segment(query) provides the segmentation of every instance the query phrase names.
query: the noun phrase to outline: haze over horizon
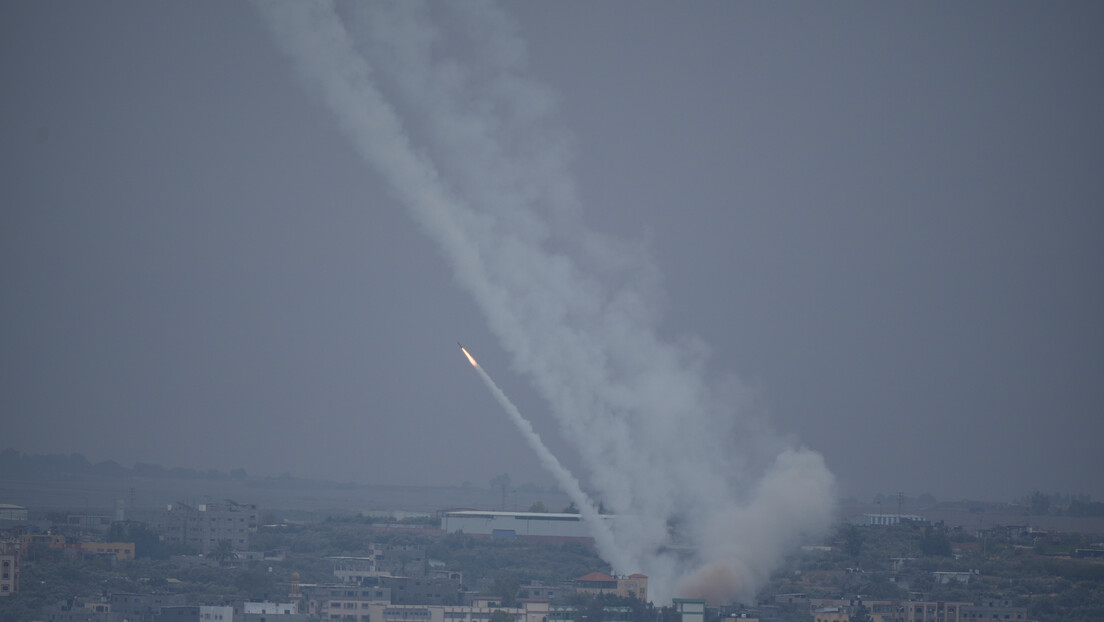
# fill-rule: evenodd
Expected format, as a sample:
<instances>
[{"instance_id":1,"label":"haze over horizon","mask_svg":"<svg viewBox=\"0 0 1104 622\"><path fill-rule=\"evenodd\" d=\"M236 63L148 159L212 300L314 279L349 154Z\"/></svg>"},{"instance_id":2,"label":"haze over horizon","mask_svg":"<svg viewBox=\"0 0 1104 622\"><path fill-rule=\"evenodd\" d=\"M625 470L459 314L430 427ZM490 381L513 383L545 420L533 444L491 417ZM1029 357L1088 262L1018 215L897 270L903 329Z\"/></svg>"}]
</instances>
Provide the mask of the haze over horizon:
<instances>
[{"instance_id":1,"label":"haze over horizon","mask_svg":"<svg viewBox=\"0 0 1104 622\"><path fill-rule=\"evenodd\" d=\"M1104 304L1102 300L1104 95L1096 66L1104 8L1093 4L936 4L917 5L719 4L550 4L506 5L533 78L547 87L554 114L572 137L562 145L588 227L653 259L663 307L657 334L669 344L701 340L712 373L741 378L738 401L792 444L822 452L845 497L894 492L1003 501L1037 490L1104 495L1098 441L1104 431ZM585 483L593 479L532 384L503 349L434 246L298 80L250 4L112 2L88 6L46 2L4 5L0 22L0 202L0 399L5 443L25 453L82 453L93 461L114 460L370 483L482 485L501 472L520 482L552 482L453 345L459 338L517 403L555 455ZM430 129L407 127L415 139Z\"/></svg>"}]
</instances>

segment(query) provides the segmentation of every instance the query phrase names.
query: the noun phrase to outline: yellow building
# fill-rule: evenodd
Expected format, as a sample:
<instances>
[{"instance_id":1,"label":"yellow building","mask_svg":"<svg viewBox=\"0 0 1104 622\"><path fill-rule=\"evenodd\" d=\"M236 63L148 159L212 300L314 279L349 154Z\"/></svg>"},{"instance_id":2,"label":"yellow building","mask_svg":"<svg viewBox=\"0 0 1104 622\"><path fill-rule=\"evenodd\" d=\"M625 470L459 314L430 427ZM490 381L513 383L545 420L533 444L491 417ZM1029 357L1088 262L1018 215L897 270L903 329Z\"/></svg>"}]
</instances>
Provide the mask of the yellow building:
<instances>
[{"instance_id":1,"label":"yellow building","mask_svg":"<svg viewBox=\"0 0 1104 622\"><path fill-rule=\"evenodd\" d=\"M20 545L25 554L33 545L44 545L50 548L57 549L65 548L66 538L64 535L49 534L23 534L19 536Z\"/></svg>"},{"instance_id":2,"label":"yellow building","mask_svg":"<svg viewBox=\"0 0 1104 622\"><path fill-rule=\"evenodd\" d=\"M648 579L646 575L640 574L633 574L626 577L614 577L601 573L595 572L575 579L576 592L594 595L612 594L621 597L631 597L647 602L648 598L647 589Z\"/></svg>"},{"instance_id":3,"label":"yellow building","mask_svg":"<svg viewBox=\"0 0 1104 622\"><path fill-rule=\"evenodd\" d=\"M134 543L124 542L83 542L80 549L82 554L88 554L103 555L114 554L117 560L122 561L133 560L135 555L135 547Z\"/></svg>"}]
</instances>

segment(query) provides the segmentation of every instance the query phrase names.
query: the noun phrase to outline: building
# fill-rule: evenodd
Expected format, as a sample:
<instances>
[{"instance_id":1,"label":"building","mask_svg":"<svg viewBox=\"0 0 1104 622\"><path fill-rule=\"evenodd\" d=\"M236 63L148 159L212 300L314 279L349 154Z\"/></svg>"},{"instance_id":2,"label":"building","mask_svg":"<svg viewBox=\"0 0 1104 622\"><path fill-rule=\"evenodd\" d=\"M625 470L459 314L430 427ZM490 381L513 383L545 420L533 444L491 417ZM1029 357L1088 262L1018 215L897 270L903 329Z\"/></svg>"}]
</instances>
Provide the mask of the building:
<instances>
[{"instance_id":1,"label":"building","mask_svg":"<svg viewBox=\"0 0 1104 622\"><path fill-rule=\"evenodd\" d=\"M375 579L378 586L389 590L392 604L459 604L462 598L463 587L458 579L426 577L400 577L382 576Z\"/></svg>"},{"instance_id":2,"label":"building","mask_svg":"<svg viewBox=\"0 0 1104 622\"><path fill-rule=\"evenodd\" d=\"M9 504L0 504L0 520L17 521L28 521L28 512L26 508L21 506Z\"/></svg>"},{"instance_id":3,"label":"building","mask_svg":"<svg viewBox=\"0 0 1104 622\"><path fill-rule=\"evenodd\" d=\"M1025 607L1011 607L1007 601L989 601L979 605L968 605L961 607L961 622L976 622L1000 620L1022 621L1027 620L1027 611Z\"/></svg>"},{"instance_id":4,"label":"building","mask_svg":"<svg viewBox=\"0 0 1104 622\"><path fill-rule=\"evenodd\" d=\"M235 613L235 622L308 622L309 618L304 614L299 613L297 604L293 602L289 603L255 602L244 602L239 613Z\"/></svg>"},{"instance_id":5,"label":"building","mask_svg":"<svg viewBox=\"0 0 1104 622\"><path fill-rule=\"evenodd\" d=\"M823 607L815 609L812 613L814 622L849 622L851 613L850 608L846 607Z\"/></svg>"},{"instance_id":6,"label":"building","mask_svg":"<svg viewBox=\"0 0 1104 622\"><path fill-rule=\"evenodd\" d=\"M124 561L133 560L135 556L135 544L127 542L84 542L80 544L80 550L82 555L97 555L112 556L118 561Z\"/></svg>"},{"instance_id":7,"label":"building","mask_svg":"<svg viewBox=\"0 0 1104 622\"><path fill-rule=\"evenodd\" d=\"M154 622L233 622L234 618L233 606L201 606L173 606L163 607L160 613L154 616Z\"/></svg>"},{"instance_id":8,"label":"building","mask_svg":"<svg viewBox=\"0 0 1104 622\"><path fill-rule=\"evenodd\" d=\"M572 540L593 543L593 537L588 526L579 514L518 512L472 511L449 511L442 515L441 529L448 533L461 533L505 539L523 538L530 539L543 539L553 541L568 541ZM601 516L608 526L613 526L614 518L611 514Z\"/></svg>"},{"instance_id":9,"label":"building","mask_svg":"<svg viewBox=\"0 0 1104 622\"><path fill-rule=\"evenodd\" d=\"M20 544L16 541L0 542L0 597L11 595L20 591Z\"/></svg>"},{"instance_id":10,"label":"building","mask_svg":"<svg viewBox=\"0 0 1104 622\"><path fill-rule=\"evenodd\" d=\"M390 589L374 586L370 587L340 584L331 585L300 585L298 589L302 599L301 612L318 619L327 620L333 619L340 620L351 616L355 620L359 620L358 612L363 611L364 617L369 615L368 610L376 604L391 604Z\"/></svg>"},{"instance_id":11,"label":"building","mask_svg":"<svg viewBox=\"0 0 1104 622\"><path fill-rule=\"evenodd\" d=\"M106 515L80 514L68 514L66 523L70 527L75 527L84 530L90 530L105 531L110 525L111 521L111 517Z\"/></svg>"},{"instance_id":12,"label":"building","mask_svg":"<svg viewBox=\"0 0 1104 622\"><path fill-rule=\"evenodd\" d=\"M635 598L647 602L647 576L640 574L635 574L624 577L615 577L595 572L576 579L574 583L576 592L585 594L598 595L609 594L618 596Z\"/></svg>"},{"instance_id":13,"label":"building","mask_svg":"<svg viewBox=\"0 0 1104 622\"><path fill-rule=\"evenodd\" d=\"M244 602L242 609L242 613L249 614L253 613L260 614L298 614L298 605L294 603L249 602Z\"/></svg>"},{"instance_id":14,"label":"building","mask_svg":"<svg viewBox=\"0 0 1104 622\"><path fill-rule=\"evenodd\" d=\"M216 549L220 540L228 540L233 550L240 551L248 549L249 535L256 531L258 523L258 512L256 504L241 504L231 501L225 503L190 505L181 503L170 505L160 515L154 526L165 541L184 545L202 553L208 553Z\"/></svg>"},{"instance_id":15,"label":"building","mask_svg":"<svg viewBox=\"0 0 1104 622\"><path fill-rule=\"evenodd\" d=\"M873 600L810 598L809 605L815 622L847 622L860 606L864 607L873 622L967 622L964 614L970 603L961 602L927 601Z\"/></svg>"},{"instance_id":16,"label":"building","mask_svg":"<svg viewBox=\"0 0 1104 622\"><path fill-rule=\"evenodd\" d=\"M428 563L424 546L383 544L371 543L368 548L368 556L356 556L328 557L335 562L334 574L344 582L361 584L382 576L423 577L427 574Z\"/></svg>"},{"instance_id":17,"label":"building","mask_svg":"<svg viewBox=\"0 0 1104 622\"><path fill-rule=\"evenodd\" d=\"M185 594L146 594L124 593L114 593L109 595L108 600L113 612L130 622L152 622L155 616L159 614L163 607L181 606L185 604Z\"/></svg>"},{"instance_id":18,"label":"building","mask_svg":"<svg viewBox=\"0 0 1104 622\"><path fill-rule=\"evenodd\" d=\"M49 534L26 533L19 536L20 548L26 554L33 546L41 546L54 549L64 549L68 541L64 535Z\"/></svg>"},{"instance_id":19,"label":"building","mask_svg":"<svg viewBox=\"0 0 1104 622\"><path fill-rule=\"evenodd\" d=\"M850 524L862 526L883 525L895 525L899 524L903 521L913 521L922 523L927 522L925 518L919 515L899 514L860 514L847 519Z\"/></svg>"},{"instance_id":20,"label":"building","mask_svg":"<svg viewBox=\"0 0 1104 622\"><path fill-rule=\"evenodd\" d=\"M451 604L403 604L390 602L390 593L387 589L335 584L331 585L300 585L303 601L299 611L312 619L334 622L488 622L497 610L513 617L514 622L550 622L550 602L542 599L521 599L519 607L502 607L498 598L483 597L477 598L467 605Z\"/></svg>"},{"instance_id":21,"label":"building","mask_svg":"<svg viewBox=\"0 0 1104 622\"><path fill-rule=\"evenodd\" d=\"M704 622L706 611L706 601L703 599L677 599L673 599L673 604L676 610L681 617L681 622Z\"/></svg>"},{"instance_id":22,"label":"building","mask_svg":"<svg viewBox=\"0 0 1104 622\"><path fill-rule=\"evenodd\" d=\"M935 571L932 573L936 582L942 584L947 584L952 581L956 581L964 584L968 584L971 577L979 574L979 570L972 570L963 572L957 571Z\"/></svg>"},{"instance_id":23,"label":"building","mask_svg":"<svg viewBox=\"0 0 1104 622\"><path fill-rule=\"evenodd\" d=\"M403 605L386 603L381 601L341 602L342 606L338 609L333 602L327 612L318 614L317 618L331 622L488 622L497 611L513 617L514 622L547 622L550 618L550 607L548 601L538 600L529 600L520 602L521 607L502 607L492 603L480 603L473 605Z\"/></svg>"},{"instance_id":24,"label":"building","mask_svg":"<svg viewBox=\"0 0 1104 622\"><path fill-rule=\"evenodd\" d=\"M576 592L574 585L570 583L566 583L554 585L549 585L536 581L530 581L519 586L517 597L520 599L540 599L552 601L562 600Z\"/></svg>"},{"instance_id":25,"label":"building","mask_svg":"<svg viewBox=\"0 0 1104 622\"><path fill-rule=\"evenodd\" d=\"M78 598L64 600L43 609L44 622L122 622L122 618L117 613L113 612L110 604L101 598Z\"/></svg>"}]
</instances>

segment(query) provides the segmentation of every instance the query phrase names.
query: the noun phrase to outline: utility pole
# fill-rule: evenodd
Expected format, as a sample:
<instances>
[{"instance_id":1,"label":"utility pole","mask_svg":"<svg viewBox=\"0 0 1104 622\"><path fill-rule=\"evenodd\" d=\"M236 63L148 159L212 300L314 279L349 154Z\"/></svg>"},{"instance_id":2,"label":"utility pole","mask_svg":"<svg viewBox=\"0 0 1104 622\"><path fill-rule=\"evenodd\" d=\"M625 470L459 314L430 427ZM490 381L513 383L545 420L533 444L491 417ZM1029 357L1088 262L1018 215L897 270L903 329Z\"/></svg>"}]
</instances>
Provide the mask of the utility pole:
<instances>
[{"instance_id":1,"label":"utility pole","mask_svg":"<svg viewBox=\"0 0 1104 622\"><path fill-rule=\"evenodd\" d=\"M898 523L901 523L902 512L903 496L903 492L899 491L897 494L898 502Z\"/></svg>"}]
</instances>

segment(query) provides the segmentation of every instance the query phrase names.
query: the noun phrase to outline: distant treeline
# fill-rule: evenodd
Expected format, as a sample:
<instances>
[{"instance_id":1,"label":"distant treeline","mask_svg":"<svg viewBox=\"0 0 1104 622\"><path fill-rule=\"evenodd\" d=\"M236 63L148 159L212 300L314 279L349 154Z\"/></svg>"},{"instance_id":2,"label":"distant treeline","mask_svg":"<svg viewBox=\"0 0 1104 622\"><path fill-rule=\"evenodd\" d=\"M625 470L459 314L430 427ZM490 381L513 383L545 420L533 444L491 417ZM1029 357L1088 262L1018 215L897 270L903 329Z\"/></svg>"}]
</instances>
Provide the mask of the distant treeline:
<instances>
[{"instance_id":1,"label":"distant treeline","mask_svg":"<svg viewBox=\"0 0 1104 622\"><path fill-rule=\"evenodd\" d=\"M214 469L202 470L179 467L167 468L158 464L135 463L133 467L126 467L113 460L92 463L84 455L77 453L70 454L34 455L24 454L16 450L9 448L0 452L0 476L7 478L30 479L72 479L86 476L133 477L221 480L244 480L249 476L243 468L234 469L228 473Z\"/></svg>"},{"instance_id":2,"label":"distant treeline","mask_svg":"<svg viewBox=\"0 0 1104 622\"><path fill-rule=\"evenodd\" d=\"M1078 494L1074 495L1054 493L1048 494L1036 490L1022 500L1021 503L1029 507L1032 515L1104 516L1104 502L1093 502L1090 496L1085 494Z\"/></svg>"},{"instance_id":3,"label":"distant treeline","mask_svg":"<svg viewBox=\"0 0 1104 622\"><path fill-rule=\"evenodd\" d=\"M1104 516L1104 502L1096 502L1075 500L1071 502L1066 510L1065 514L1069 516Z\"/></svg>"}]
</instances>

